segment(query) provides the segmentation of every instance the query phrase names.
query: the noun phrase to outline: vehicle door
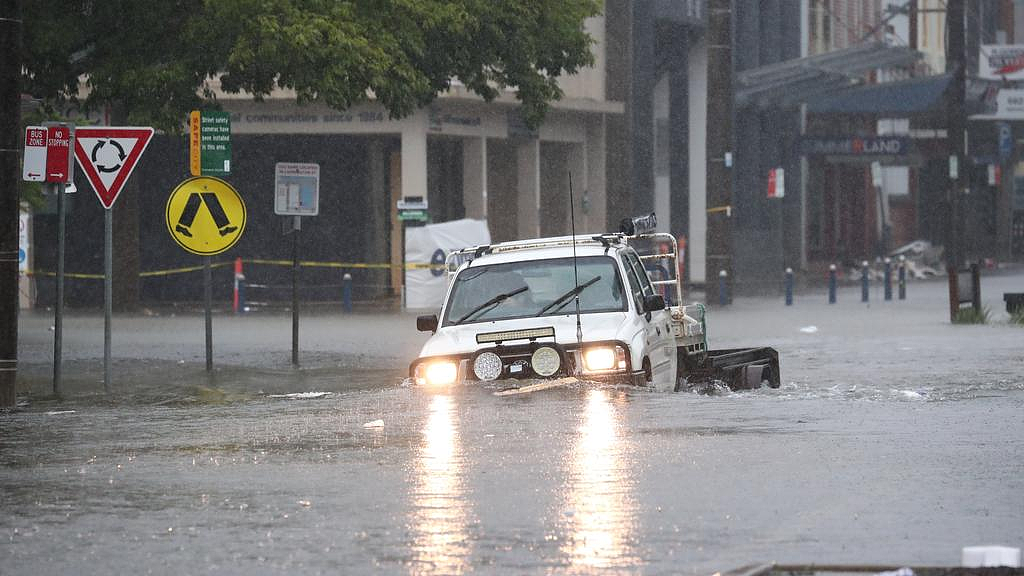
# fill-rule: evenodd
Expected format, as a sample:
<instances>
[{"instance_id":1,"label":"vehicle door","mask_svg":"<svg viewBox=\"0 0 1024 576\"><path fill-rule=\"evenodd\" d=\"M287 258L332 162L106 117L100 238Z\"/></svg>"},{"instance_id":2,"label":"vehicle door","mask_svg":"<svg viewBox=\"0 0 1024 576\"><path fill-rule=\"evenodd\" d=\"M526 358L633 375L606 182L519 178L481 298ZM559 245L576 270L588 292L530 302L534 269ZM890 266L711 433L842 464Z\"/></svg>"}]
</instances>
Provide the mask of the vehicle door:
<instances>
[{"instance_id":1,"label":"vehicle door","mask_svg":"<svg viewBox=\"0 0 1024 576\"><path fill-rule=\"evenodd\" d=\"M649 311L644 308L643 299L647 296L657 294L644 267L635 251L629 248L623 252L624 259L639 285L640 295L637 310L645 318L647 350L652 372L652 382L658 385L674 387L676 357L671 329L671 317L668 309Z\"/></svg>"}]
</instances>

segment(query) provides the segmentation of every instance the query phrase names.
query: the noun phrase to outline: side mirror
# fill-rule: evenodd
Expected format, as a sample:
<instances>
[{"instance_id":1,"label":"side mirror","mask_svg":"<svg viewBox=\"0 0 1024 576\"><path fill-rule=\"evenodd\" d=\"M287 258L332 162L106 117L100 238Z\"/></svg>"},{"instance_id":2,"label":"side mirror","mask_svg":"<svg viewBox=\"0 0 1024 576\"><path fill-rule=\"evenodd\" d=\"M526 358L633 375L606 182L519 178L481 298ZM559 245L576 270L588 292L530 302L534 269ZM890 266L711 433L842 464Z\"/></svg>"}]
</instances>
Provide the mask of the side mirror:
<instances>
[{"instance_id":1,"label":"side mirror","mask_svg":"<svg viewBox=\"0 0 1024 576\"><path fill-rule=\"evenodd\" d=\"M665 308L665 304L664 297L660 294L645 295L643 302L645 311L648 312L662 310Z\"/></svg>"},{"instance_id":2,"label":"side mirror","mask_svg":"<svg viewBox=\"0 0 1024 576\"><path fill-rule=\"evenodd\" d=\"M436 332L438 325L438 319L437 315L432 314L430 315L422 315L417 317L417 330L423 332Z\"/></svg>"}]
</instances>

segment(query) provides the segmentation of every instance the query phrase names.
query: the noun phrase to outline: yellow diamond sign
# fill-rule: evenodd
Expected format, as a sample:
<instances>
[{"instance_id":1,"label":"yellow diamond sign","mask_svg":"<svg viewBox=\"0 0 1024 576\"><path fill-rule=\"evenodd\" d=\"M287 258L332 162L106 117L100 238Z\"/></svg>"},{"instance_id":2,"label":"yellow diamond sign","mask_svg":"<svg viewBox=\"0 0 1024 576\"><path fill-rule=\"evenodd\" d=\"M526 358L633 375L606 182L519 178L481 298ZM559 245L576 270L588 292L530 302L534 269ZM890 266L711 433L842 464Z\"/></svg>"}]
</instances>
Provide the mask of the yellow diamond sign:
<instances>
[{"instance_id":1,"label":"yellow diamond sign","mask_svg":"<svg viewBox=\"0 0 1024 576\"><path fill-rule=\"evenodd\" d=\"M246 222L246 208L240 195L229 183L214 177L195 177L182 182L171 194L166 205L165 216L167 228L174 239L184 249L195 254L207 256L221 253L233 246L243 234Z\"/></svg>"}]
</instances>

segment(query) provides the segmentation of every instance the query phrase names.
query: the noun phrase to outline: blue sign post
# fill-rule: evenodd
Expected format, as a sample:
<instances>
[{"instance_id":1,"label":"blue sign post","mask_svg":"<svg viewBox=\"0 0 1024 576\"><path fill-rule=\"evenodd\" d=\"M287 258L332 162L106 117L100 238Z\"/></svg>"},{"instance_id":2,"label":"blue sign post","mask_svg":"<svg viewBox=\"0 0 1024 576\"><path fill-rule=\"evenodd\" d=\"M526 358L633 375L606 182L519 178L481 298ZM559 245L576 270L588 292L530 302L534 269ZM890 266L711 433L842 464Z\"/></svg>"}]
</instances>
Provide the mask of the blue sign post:
<instances>
[{"instance_id":1,"label":"blue sign post","mask_svg":"<svg viewBox=\"0 0 1024 576\"><path fill-rule=\"evenodd\" d=\"M1007 123L1001 122L997 124L998 133L999 151L1000 158L1004 160L1008 159L1012 155L1014 144L1012 130L1011 126Z\"/></svg>"}]
</instances>

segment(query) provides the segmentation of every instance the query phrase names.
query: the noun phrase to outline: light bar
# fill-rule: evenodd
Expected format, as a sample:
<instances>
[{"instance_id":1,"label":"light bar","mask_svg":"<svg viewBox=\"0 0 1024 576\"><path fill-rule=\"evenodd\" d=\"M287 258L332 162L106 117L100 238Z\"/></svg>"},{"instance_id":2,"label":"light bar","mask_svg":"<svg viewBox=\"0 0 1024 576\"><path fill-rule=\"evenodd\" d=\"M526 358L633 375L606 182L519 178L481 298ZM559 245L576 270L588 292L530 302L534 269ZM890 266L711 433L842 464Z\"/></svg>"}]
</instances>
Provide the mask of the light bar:
<instances>
[{"instance_id":1,"label":"light bar","mask_svg":"<svg viewBox=\"0 0 1024 576\"><path fill-rule=\"evenodd\" d=\"M476 335L476 339L477 343L501 342L510 340L533 339L544 337L555 337L555 332L554 327L539 328L486 333L481 333Z\"/></svg>"}]
</instances>

